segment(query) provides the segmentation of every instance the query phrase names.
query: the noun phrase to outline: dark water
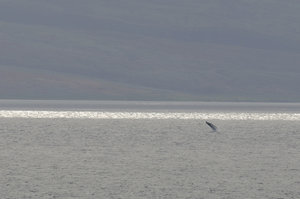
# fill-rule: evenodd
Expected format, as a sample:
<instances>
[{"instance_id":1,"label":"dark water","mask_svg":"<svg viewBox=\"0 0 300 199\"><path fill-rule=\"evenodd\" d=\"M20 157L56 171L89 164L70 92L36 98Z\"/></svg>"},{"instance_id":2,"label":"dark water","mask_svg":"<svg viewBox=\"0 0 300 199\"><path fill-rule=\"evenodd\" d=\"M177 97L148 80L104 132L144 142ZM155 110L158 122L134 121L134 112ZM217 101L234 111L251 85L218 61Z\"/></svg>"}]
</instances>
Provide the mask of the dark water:
<instances>
[{"instance_id":1,"label":"dark water","mask_svg":"<svg viewBox=\"0 0 300 199\"><path fill-rule=\"evenodd\" d=\"M75 101L53 100L0 100L0 110L67 110L80 111L78 110L107 111L111 110L118 111L172 111L170 112L179 111L197 111L195 112L204 111L215 111L219 112L221 111L256 112L289 112L300 113L300 103L254 103L232 102L177 102L155 101Z\"/></svg>"}]
</instances>

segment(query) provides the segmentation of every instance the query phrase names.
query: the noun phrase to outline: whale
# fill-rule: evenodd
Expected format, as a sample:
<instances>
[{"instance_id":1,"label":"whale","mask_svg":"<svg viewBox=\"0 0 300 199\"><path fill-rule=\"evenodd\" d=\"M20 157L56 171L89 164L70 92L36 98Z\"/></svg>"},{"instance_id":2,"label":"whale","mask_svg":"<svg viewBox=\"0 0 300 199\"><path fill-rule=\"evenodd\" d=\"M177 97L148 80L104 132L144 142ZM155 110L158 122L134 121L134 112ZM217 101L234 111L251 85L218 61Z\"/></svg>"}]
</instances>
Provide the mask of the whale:
<instances>
[{"instance_id":1,"label":"whale","mask_svg":"<svg viewBox=\"0 0 300 199\"><path fill-rule=\"evenodd\" d=\"M217 127L213 124L207 121L206 120L206 124L214 131L217 131Z\"/></svg>"}]
</instances>

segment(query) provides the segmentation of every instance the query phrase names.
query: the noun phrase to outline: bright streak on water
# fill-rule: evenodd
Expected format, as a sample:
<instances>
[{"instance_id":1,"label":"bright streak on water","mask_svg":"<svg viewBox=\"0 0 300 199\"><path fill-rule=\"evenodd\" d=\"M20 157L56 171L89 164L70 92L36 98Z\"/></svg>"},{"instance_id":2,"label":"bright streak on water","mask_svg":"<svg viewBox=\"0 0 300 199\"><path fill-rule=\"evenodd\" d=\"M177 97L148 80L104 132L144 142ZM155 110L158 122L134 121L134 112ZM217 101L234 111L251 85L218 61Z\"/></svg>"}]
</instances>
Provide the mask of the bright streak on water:
<instances>
[{"instance_id":1,"label":"bright streak on water","mask_svg":"<svg viewBox=\"0 0 300 199\"><path fill-rule=\"evenodd\" d=\"M277 113L245 112L109 112L105 111L101 112L91 111L44 111L4 110L0 110L0 118L48 118L89 119L201 119L206 120L210 119L225 120L283 120L300 121L300 113Z\"/></svg>"}]
</instances>

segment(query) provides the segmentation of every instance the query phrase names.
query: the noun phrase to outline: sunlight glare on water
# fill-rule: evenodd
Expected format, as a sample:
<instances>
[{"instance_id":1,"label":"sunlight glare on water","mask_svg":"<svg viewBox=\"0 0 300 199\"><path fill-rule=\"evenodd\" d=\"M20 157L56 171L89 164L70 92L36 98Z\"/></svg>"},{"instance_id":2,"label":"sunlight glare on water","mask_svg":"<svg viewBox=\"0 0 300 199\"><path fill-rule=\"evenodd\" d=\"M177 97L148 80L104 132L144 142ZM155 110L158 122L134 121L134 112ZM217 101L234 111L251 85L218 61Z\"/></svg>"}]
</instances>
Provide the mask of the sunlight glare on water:
<instances>
[{"instance_id":1,"label":"sunlight glare on water","mask_svg":"<svg viewBox=\"0 0 300 199\"><path fill-rule=\"evenodd\" d=\"M2 110L0 113L0 118L63 118L86 119L205 119L232 120L283 120L300 121L300 113L269 113L247 112L184 112L112 112L80 111L32 111Z\"/></svg>"},{"instance_id":2,"label":"sunlight glare on water","mask_svg":"<svg viewBox=\"0 0 300 199\"><path fill-rule=\"evenodd\" d=\"M148 103L134 102L82 102L6 101L0 101L0 174L0 190L2 198L79 198L83 199L98 198L170 198L174 199L191 198L229 198L233 199L248 198L299 198L300 133L300 104L221 103L153 102ZM203 120L211 121L219 127L219 132L213 133Z\"/></svg>"}]
</instances>

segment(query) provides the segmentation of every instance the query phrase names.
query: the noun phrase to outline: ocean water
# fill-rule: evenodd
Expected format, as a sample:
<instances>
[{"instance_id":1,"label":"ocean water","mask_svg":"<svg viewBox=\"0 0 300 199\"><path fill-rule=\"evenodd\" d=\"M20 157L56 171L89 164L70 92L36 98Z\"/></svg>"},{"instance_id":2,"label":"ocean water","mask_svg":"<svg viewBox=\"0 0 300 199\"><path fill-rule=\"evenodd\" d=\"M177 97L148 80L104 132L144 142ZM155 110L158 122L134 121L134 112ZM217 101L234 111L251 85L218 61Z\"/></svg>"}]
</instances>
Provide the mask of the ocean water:
<instances>
[{"instance_id":1,"label":"ocean water","mask_svg":"<svg viewBox=\"0 0 300 199\"><path fill-rule=\"evenodd\" d=\"M1 198L7 199L36 198L80 198L84 199L103 198L128 198L132 199L147 198L193 199L226 198L230 199L251 198L300 198L300 104L230 103L168 102L129 102L23 101L2 101L0 103L0 188ZM205 123L206 119L218 126L218 132L213 132Z\"/></svg>"}]
</instances>

